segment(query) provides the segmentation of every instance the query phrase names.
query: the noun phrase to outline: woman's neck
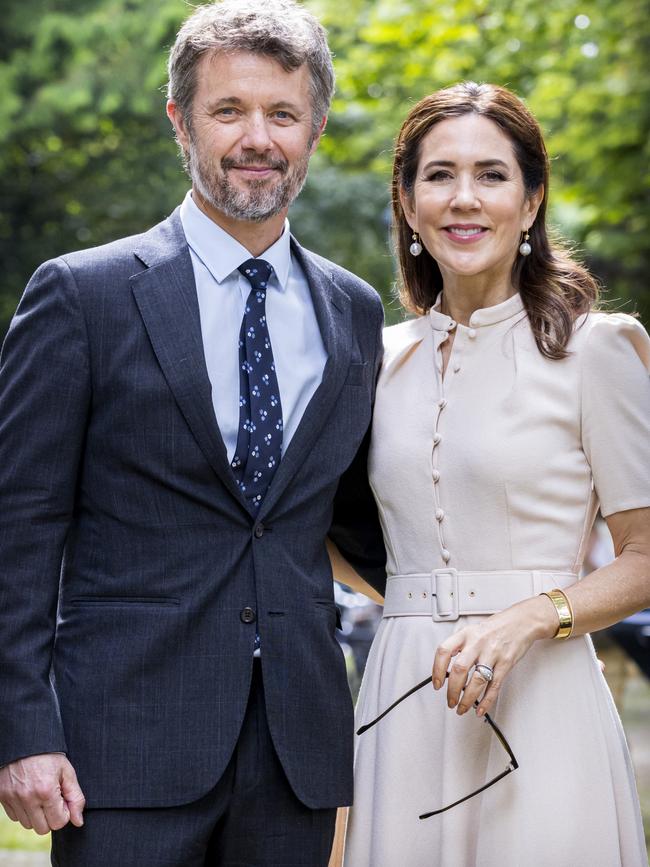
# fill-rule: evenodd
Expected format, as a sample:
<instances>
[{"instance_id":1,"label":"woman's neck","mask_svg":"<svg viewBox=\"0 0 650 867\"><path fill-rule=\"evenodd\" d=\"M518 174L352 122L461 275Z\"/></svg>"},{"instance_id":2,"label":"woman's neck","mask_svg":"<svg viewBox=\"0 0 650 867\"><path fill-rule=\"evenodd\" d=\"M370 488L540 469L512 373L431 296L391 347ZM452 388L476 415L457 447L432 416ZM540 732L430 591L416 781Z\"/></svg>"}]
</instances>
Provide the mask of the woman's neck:
<instances>
[{"instance_id":1,"label":"woman's neck","mask_svg":"<svg viewBox=\"0 0 650 867\"><path fill-rule=\"evenodd\" d=\"M468 325L472 314L477 310L494 306L501 303L516 294L516 290L511 284L498 286L477 284L476 281L469 282L454 280L444 280L440 311L460 324Z\"/></svg>"}]
</instances>

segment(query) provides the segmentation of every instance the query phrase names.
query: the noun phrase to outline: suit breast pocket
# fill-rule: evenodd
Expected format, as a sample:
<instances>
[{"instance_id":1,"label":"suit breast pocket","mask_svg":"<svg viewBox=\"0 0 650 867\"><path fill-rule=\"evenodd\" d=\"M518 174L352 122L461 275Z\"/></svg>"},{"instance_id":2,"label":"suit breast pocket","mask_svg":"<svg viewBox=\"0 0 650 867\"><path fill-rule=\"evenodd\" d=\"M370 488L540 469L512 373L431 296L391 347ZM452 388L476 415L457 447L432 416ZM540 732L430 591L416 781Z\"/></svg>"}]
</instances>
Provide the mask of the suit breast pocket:
<instances>
[{"instance_id":1,"label":"suit breast pocket","mask_svg":"<svg viewBox=\"0 0 650 867\"><path fill-rule=\"evenodd\" d=\"M345 382L345 385L356 386L364 386L366 383L367 362L354 362L350 364Z\"/></svg>"}]
</instances>

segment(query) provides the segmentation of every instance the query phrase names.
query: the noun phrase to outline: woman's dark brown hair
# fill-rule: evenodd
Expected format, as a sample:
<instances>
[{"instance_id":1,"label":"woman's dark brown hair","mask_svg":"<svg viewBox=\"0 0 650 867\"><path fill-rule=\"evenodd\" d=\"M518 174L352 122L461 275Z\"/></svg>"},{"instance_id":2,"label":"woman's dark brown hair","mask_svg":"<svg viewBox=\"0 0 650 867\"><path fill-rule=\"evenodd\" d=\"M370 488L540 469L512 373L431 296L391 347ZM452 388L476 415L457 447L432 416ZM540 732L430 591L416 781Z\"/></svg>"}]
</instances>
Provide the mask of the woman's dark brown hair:
<instances>
[{"instance_id":1,"label":"woman's dark brown hair","mask_svg":"<svg viewBox=\"0 0 650 867\"><path fill-rule=\"evenodd\" d=\"M549 177L549 161L539 124L517 96L504 88L488 84L465 82L438 91L422 99L410 112L402 127L396 144L392 184L394 231L401 278L400 297L405 307L412 312L424 314L432 307L442 286L442 277L438 265L425 249L419 257L411 256L412 231L406 220L400 201L400 190L408 197L413 195L422 141L431 129L442 120L475 113L492 120L511 140L527 194L532 195L543 184L544 195L530 233L531 254L526 257L517 254L512 273L513 286L520 292L540 353L556 360L567 355L566 347L577 316L592 309L598 298L598 284L591 274L567 253L549 240L546 224L546 215Z\"/></svg>"}]
</instances>

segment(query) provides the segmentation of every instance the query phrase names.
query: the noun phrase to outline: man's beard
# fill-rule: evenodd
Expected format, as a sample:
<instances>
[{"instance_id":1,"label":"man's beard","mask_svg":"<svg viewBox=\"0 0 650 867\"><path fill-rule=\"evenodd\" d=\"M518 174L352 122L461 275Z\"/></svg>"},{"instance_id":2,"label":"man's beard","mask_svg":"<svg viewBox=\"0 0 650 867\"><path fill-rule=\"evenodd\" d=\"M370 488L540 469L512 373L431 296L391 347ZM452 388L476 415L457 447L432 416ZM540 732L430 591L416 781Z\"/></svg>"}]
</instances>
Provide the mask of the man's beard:
<instances>
[{"instance_id":1,"label":"man's beard","mask_svg":"<svg viewBox=\"0 0 650 867\"><path fill-rule=\"evenodd\" d=\"M206 202L230 219L254 222L263 222L287 208L299 194L306 179L311 148L311 141L299 161L290 170L287 161L256 154L242 154L237 160L223 156L217 169L213 161L200 154L191 137L189 151L185 155L186 167L196 189ZM267 180L249 181L246 189L239 189L232 185L228 173L230 169L249 165L265 166L280 172L280 181Z\"/></svg>"}]
</instances>

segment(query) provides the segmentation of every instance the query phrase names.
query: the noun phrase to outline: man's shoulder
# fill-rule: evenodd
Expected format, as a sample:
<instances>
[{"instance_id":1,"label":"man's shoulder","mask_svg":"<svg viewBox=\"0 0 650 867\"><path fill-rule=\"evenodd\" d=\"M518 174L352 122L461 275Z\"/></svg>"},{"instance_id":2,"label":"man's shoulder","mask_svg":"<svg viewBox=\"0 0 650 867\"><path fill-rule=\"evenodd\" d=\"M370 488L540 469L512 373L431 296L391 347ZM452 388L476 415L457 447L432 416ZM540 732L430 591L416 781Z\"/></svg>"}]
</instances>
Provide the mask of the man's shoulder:
<instances>
[{"instance_id":1,"label":"man's shoulder","mask_svg":"<svg viewBox=\"0 0 650 867\"><path fill-rule=\"evenodd\" d=\"M104 271L113 273L125 270L134 273L136 261L140 261L142 266L149 267L161 256L169 253L172 246L183 242L182 227L175 211L171 216L143 232L116 239L102 245L66 253L58 257L75 275L94 274Z\"/></svg>"},{"instance_id":2,"label":"man's shoulder","mask_svg":"<svg viewBox=\"0 0 650 867\"><path fill-rule=\"evenodd\" d=\"M376 290L362 278L338 264L314 252L303 247L299 247L300 254L322 272L326 277L334 282L354 300L365 302L373 306L382 306L381 298Z\"/></svg>"}]
</instances>

